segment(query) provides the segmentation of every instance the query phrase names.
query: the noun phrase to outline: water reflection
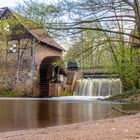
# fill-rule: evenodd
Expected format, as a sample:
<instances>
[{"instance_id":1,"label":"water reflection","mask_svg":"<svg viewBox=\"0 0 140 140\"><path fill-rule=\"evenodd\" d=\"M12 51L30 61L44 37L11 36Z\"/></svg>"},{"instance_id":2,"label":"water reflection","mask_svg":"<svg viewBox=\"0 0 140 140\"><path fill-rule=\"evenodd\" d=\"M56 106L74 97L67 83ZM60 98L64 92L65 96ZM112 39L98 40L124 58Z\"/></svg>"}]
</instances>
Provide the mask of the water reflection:
<instances>
[{"instance_id":1,"label":"water reflection","mask_svg":"<svg viewBox=\"0 0 140 140\"><path fill-rule=\"evenodd\" d=\"M38 128L43 127L53 126L65 124L69 124L71 123L88 121L100 119L104 118L111 110L111 105L108 103L99 102L95 101L90 102L86 101L73 101L75 102L69 101L47 101L19 100L8 100L2 101L1 99L0 104L0 132L17 130L22 129ZM120 109L127 110L135 110L140 111L140 106L137 104L129 105L131 104L125 104L119 105L121 104L116 104L115 106ZM117 112L113 112L113 117L123 115Z\"/></svg>"}]
</instances>

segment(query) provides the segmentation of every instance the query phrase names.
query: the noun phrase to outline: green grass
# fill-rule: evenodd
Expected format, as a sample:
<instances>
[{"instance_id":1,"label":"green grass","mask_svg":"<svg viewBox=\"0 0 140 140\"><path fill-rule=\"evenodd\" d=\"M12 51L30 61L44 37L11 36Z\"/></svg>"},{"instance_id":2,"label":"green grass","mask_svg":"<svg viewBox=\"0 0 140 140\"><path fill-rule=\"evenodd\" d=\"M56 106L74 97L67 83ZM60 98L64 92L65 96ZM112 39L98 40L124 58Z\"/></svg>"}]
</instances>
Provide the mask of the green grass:
<instances>
[{"instance_id":1,"label":"green grass","mask_svg":"<svg viewBox=\"0 0 140 140\"><path fill-rule=\"evenodd\" d=\"M135 97L133 98L138 97L140 97L140 89L134 89L124 92L121 94L113 96L106 98L109 100L113 100L116 99L114 100L118 99L131 98Z\"/></svg>"},{"instance_id":2,"label":"green grass","mask_svg":"<svg viewBox=\"0 0 140 140\"><path fill-rule=\"evenodd\" d=\"M61 96L73 96L73 93L71 92L65 92L61 93Z\"/></svg>"},{"instance_id":3,"label":"green grass","mask_svg":"<svg viewBox=\"0 0 140 140\"><path fill-rule=\"evenodd\" d=\"M20 94L13 91L2 91L4 92L0 93L0 96L3 97L20 97Z\"/></svg>"}]
</instances>

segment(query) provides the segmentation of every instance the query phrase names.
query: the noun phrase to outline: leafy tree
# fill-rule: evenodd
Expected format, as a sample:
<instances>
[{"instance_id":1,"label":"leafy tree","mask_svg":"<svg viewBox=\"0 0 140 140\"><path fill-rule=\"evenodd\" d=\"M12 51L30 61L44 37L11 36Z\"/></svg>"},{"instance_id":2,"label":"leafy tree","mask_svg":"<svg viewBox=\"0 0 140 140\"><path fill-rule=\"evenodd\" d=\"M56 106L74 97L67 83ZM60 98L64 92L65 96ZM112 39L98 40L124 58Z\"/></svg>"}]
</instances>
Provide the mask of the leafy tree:
<instances>
[{"instance_id":1,"label":"leafy tree","mask_svg":"<svg viewBox=\"0 0 140 140\"><path fill-rule=\"evenodd\" d=\"M69 57L76 57L77 60L83 62L81 61L86 60L80 65L87 64L87 58L94 58L94 56L99 57L94 60L101 60L97 62L104 62L109 60L111 66L115 66L115 68L119 75L123 83L124 91L132 88L139 88L140 69L139 67L140 63L139 59L139 50L135 47L139 48L140 46L140 2L137 0L83 0L79 1L71 0L63 0L55 5L59 10L57 12L57 18L52 20L46 20L44 23L45 27L51 31L61 31L65 35L73 35L74 37L72 38L74 43L73 47L69 49ZM40 18L44 15L38 12ZM97 35L101 35L95 40ZM90 35L86 36L89 31ZM82 37L83 32L84 33L84 37ZM87 38L85 41L85 35ZM94 54L94 49L96 50Z\"/></svg>"},{"instance_id":2,"label":"leafy tree","mask_svg":"<svg viewBox=\"0 0 140 140\"><path fill-rule=\"evenodd\" d=\"M41 2L40 2L37 0L24 0L22 6L21 4L16 8L19 13L22 14L29 19L36 22L37 23L43 26L44 27L47 21L49 24L47 25L51 27L51 23L54 22L58 23L58 15L60 10L59 7L58 7L54 4L49 4ZM49 33L49 30L48 31ZM54 34L55 36L55 33Z\"/></svg>"},{"instance_id":3,"label":"leafy tree","mask_svg":"<svg viewBox=\"0 0 140 140\"><path fill-rule=\"evenodd\" d=\"M15 25L16 23L17 25L17 21L13 20L13 18L8 17L10 18L6 19L2 18L0 21L0 37L1 51L0 56L1 54L2 59L1 60L1 64L2 62L7 63L7 52L9 45L8 47L8 43L10 39L12 32L12 30Z\"/></svg>"}]
</instances>

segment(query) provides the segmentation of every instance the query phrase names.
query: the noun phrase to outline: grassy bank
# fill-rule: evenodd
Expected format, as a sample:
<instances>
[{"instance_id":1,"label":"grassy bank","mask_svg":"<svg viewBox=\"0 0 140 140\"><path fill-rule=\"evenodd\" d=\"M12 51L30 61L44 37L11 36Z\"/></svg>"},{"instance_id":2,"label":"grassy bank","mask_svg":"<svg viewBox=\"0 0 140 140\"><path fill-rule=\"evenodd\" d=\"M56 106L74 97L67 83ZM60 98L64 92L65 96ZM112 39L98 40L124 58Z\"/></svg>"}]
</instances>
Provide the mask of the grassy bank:
<instances>
[{"instance_id":1,"label":"grassy bank","mask_svg":"<svg viewBox=\"0 0 140 140\"><path fill-rule=\"evenodd\" d=\"M107 98L107 100L112 101L117 101L124 102L122 101L127 102L140 102L140 89L132 89L132 90L124 92L121 94L113 96Z\"/></svg>"},{"instance_id":2,"label":"grassy bank","mask_svg":"<svg viewBox=\"0 0 140 140\"><path fill-rule=\"evenodd\" d=\"M28 89L26 90L28 91L24 90L24 88L20 86L16 86L18 87L12 89L10 86L3 83L0 83L0 97L30 97L31 95Z\"/></svg>"},{"instance_id":3,"label":"grassy bank","mask_svg":"<svg viewBox=\"0 0 140 140\"><path fill-rule=\"evenodd\" d=\"M18 92L9 90L5 91L0 91L0 97L32 97L30 94Z\"/></svg>"},{"instance_id":4,"label":"grassy bank","mask_svg":"<svg viewBox=\"0 0 140 140\"><path fill-rule=\"evenodd\" d=\"M4 91L0 93L0 97L22 97L20 94L13 91Z\"/></svg>"}]
</instances>

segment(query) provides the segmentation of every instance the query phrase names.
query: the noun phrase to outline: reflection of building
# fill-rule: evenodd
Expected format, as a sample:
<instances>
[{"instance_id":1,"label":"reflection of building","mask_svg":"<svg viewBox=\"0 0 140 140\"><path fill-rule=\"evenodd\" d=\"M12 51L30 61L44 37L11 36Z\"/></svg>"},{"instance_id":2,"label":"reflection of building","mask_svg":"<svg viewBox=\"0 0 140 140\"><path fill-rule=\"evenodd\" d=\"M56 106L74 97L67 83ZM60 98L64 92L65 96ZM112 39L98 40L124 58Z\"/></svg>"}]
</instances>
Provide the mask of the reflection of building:
<instances>
[{"instance_id":1,"label":"reflection of building","mask_svg":"<svg viewBox=\"0 0 140 140\"><path fill-rule=\"evenodd\" d=\"M1 26L3 23L3 29L0 29L0 44L4 44L4 41L5 43L7 48L6 50L5 63L7 63L7 67L9 67L11 63L12 70L13 69L15 69L13 74L14 74L16 70L21 71L25 71L29 70L27 75L29 75L29 71L32 78L39 76L38 75L40 65L46 57L52 57L50 56L56 57L57 55L57 58L62 56L62 53L64 50L52 37L48 35L48 33L44 30L42 26L37 23L30 20L14 12L8 8L1 8L0 11L0 21ZM35 70L36 71L38 72L34 74ZM54 70L52 68L50 71ZM22 82L25 83L25 81ZM1 38L3 37L4 39ZM21 77L20 80L22 79Z\"/></svg>"}]
</instances>

